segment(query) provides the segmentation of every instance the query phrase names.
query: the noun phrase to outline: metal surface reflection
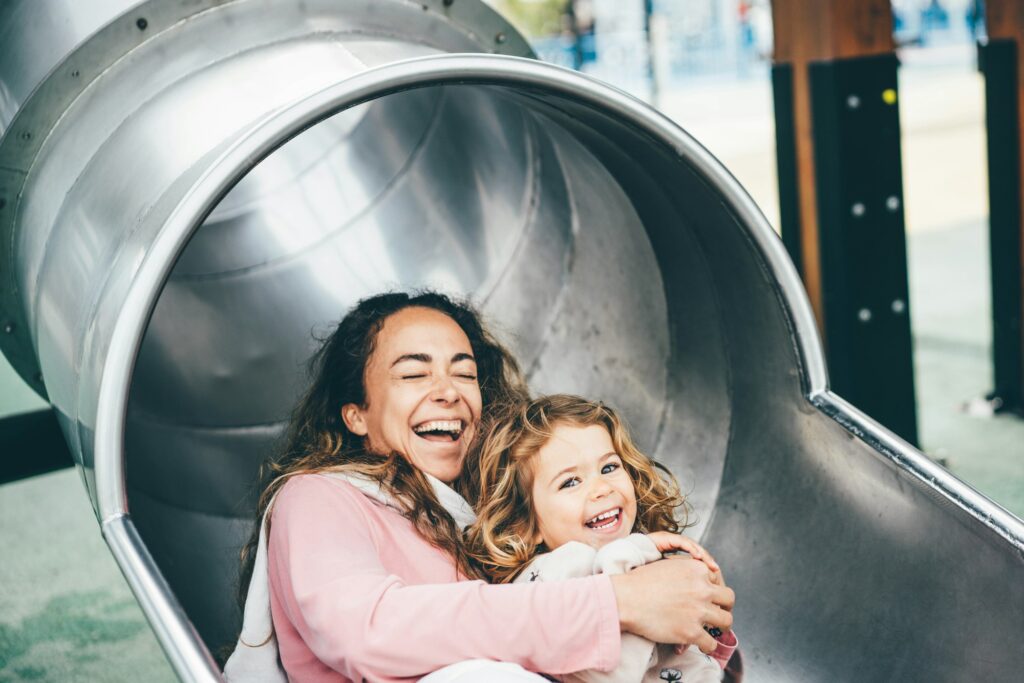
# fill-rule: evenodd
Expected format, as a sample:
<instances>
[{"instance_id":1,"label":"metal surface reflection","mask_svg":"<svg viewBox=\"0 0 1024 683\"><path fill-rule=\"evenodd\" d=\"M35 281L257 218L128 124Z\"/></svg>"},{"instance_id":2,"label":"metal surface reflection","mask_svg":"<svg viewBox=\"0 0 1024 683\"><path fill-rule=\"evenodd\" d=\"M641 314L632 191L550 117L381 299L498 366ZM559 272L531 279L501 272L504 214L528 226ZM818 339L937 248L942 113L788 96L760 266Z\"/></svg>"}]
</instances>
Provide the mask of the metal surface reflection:
<instances>
[{"instance_id":1,"label":"metal surface reflection","mask_svg":"<svg viewBox=\"0 0 1024 683\"><path fill-rule=\"evenodd\" d=\"M448 52L530 53L513 29L479 3L234 0L203 3L154 2L106 6L102 28L62 37L49 70L0 68L5 96L0 168L3 287L0 312L18 331L2 340L5 355L56 407L110 546L180 676L193 681L218 677L209 649L232 641L237 620L232 590L239 546L251 522L255 468L270 453L302 382L301 367L320 335L358 298L387 288L430 286L474 296L520 356L535 391L575 391L620 407L642 447L672 467L690 494L699 535L714 549L741 597L738 618L751 680L928 678L1008 678L1024 663L1011 640L1021 629L1024 526L827 391L823 358L806 298L777 238L737 182L689 136L643 104L583 76L526 60ZM61 9L55 1L47 11L21 2L8 17ZM981 581L948 570L969 565Z\"/></svg>"}]
</instances>

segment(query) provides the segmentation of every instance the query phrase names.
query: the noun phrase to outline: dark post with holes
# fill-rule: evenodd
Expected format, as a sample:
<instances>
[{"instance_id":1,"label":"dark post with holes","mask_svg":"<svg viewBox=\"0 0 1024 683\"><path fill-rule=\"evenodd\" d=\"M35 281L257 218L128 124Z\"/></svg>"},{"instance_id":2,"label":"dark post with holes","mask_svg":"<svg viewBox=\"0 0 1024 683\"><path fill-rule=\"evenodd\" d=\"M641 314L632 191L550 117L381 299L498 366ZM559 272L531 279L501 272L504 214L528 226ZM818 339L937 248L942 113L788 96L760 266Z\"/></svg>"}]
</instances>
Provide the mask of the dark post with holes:
<instances>
[{"instance_id":1,"label":"dark post with holes","mask_svg":"<svg viewBox=\"0 0 1024 683\"><path fill-rule=\"evenodd\" d=\"M1024 341L1021 324L1024 305L1024 253L1022 249L1022 135L1021 102L1024 97L1024 82L1021 65L1021 42L1024 37L1024 5L1014 0L990 0L986 9L989 43L979 46L979 60L985 78L990 220L990 246L993 340L993 366L994 386L990 399L997 410L1024 414Z\"/></svg>"},{"instance_id":2,"label":"dark post with holes","mask_svg":"<svg viewBox=\"0 0 1024 683\"><path fill-rule=\"evenodd\" d=\"M773 70L782 237L802 276L824 336L832 389L908 441L917 443L917 429L904 224L896 57L892 37L892 16L889 0L774 0L772 4L775 33L775 65Z\"/></svg>"}]
</instances>

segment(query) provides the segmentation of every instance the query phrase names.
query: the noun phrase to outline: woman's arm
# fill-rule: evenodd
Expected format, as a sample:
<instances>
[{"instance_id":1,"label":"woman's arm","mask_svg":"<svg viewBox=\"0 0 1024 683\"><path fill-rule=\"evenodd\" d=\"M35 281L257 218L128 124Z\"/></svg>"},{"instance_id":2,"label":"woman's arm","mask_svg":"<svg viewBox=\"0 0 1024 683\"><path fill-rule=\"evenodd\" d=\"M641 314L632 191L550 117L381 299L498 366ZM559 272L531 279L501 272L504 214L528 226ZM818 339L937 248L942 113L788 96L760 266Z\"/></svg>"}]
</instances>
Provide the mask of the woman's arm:
<instances>
[{"instance_id":1,"label":"woman's arm","mask_svg":"<svg viewBox=\"0 0 1024 683\"><path fill-rule=\"evenodd\" d=\"M593 577L560 583L491 586L479 581L413 586L383 567L366 513L367 499L347 484L318 477L302 477L288 483L275 502L270 539L270 582L288 621L320 661L353 680L414 677L464 659L484 658L518 663L531 670L560 673L590 668L609 669L619 658L620 637L615 594L607 577Z\"/></svg>"}]
</instances>

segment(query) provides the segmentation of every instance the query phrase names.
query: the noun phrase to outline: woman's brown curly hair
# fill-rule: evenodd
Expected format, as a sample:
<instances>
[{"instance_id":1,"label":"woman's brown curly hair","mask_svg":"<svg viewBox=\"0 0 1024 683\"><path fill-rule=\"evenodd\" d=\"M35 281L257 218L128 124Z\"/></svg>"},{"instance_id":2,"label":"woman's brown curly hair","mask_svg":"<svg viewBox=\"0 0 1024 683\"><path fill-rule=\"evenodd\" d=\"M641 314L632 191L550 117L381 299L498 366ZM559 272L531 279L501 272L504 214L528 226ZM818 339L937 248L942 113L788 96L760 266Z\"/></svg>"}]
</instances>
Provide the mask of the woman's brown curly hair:
<instances>
[{"instance_id":1,"label":"woman's brown curly hair","mask_svg":"<svg viewBox=\"0 0 1024 683\"><path fill-rule=\"evenodd\" d=\"M364 299L349 311L310 360L311 385L294 410L282 452L264 464L261 473L260 496L251 535L242 551L238 595L239 605L243 607L253 570L262 519L269 539L271 516L266 514L274 497L288 479L298 475L337 471L354 473L375 480L397 501L422 538L449 554L463 574L476 573L463 551L461 530L437 499L425 475L398 453L380 454L368 451L365 438L351 433L341 417L341 407L350 403L366 406L365 371L373 352L378 334L389 316L407 308L424 307L438 311L453 319L468 336L476 363L485 421L492 407L527 397L525 382L514 356L488 332L478 312L469 304L432 291L387 293ZM452 484L469 496L476 489L464 476Z\"/></svg>"},{"instance_id":2,"label":"woman's brown curly hair","mask_svg":"<svg viewBox=\"0 0 1024 683\"><path fill-rule=\"evenodd\" d=\"M466 475L477 487L474 506L478 515L477 522L466 530L466 549L477 574L496 583L510 582L537 554L549 550L537 539L539 530L531 494L533 483L533 459L559 425L585 426L600 425L606 428L636 491L637 517L633 532L679 531L686 526L686 507L675 478L666 468L641 453L634 444L625 425L615 411L601 403L570 395L559 394L541 397L528 402L507 403L489 419L480 454L470 464L473 470ZM675 517L677 509L684 515L681 521Z\"/></svg>"}]
</instances>

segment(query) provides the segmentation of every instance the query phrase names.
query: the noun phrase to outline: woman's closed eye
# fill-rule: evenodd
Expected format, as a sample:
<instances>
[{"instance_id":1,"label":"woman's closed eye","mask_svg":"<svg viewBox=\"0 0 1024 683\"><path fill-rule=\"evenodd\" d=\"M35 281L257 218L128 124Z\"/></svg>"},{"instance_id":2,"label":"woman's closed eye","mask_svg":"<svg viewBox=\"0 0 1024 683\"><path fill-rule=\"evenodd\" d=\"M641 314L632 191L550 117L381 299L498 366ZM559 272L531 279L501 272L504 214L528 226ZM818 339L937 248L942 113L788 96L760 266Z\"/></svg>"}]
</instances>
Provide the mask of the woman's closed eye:
<instances>
[{"instance_id":1,"label":"woman's closed eye","mask_svg":"<svg viewBox=\"0 0 1024 683\"><path fill-rule=\"evenodd\" d=\"M474 361L470 359L461 359L450 366L449 371L454 378L466 381L477 381L477 367Z\"/></svg>"}]
</instances>

